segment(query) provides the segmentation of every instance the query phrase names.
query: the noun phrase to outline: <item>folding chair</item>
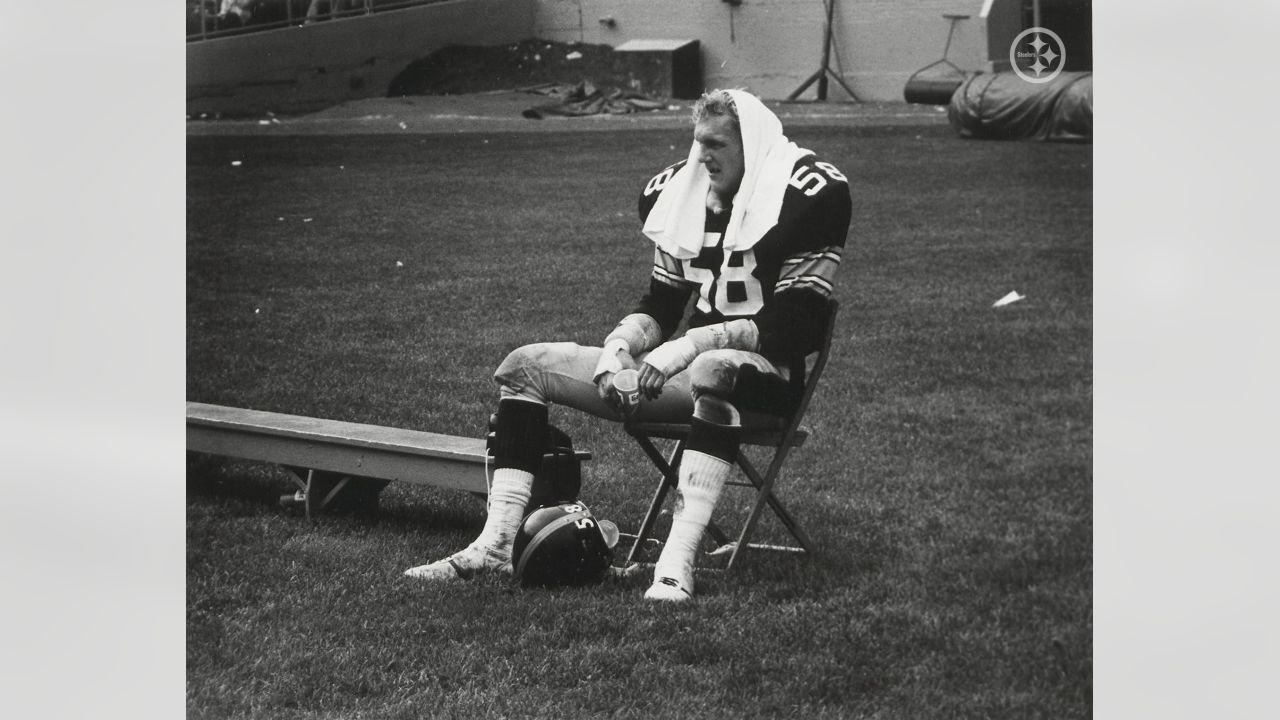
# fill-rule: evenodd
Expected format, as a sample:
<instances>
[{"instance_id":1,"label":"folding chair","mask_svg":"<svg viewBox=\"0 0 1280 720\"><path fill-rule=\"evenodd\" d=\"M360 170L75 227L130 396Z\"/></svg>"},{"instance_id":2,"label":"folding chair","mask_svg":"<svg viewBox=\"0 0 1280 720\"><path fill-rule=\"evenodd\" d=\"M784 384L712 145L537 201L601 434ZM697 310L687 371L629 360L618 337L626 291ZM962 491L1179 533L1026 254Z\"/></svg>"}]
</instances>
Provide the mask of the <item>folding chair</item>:
<instances>
[{"instance_id":1,"label":"folding chair","mask_svg":"<svg viewBox=\"0 0 1280 720\"><path fill-rule=\"evenodd\" d=\"M772 447L774 451L766 471L761 474L741 447L735 462L749 482L730 480L725 485L755 488L755 503L736 539L732 540L713 522L708 524L707 532L719 546L713 553L722 554L732 548L725 571L731 569L744 548L801 553L813 553L813 545L805 532L785 508L774 492L774 486L790 450L803 444L809 433L799 427L829 357L839 303L833 299L829 303L830 312L820 348L814 355L796 408L788 417L750 412L742 412L742 445ZM669 491L678 484L679 465L691 426L687 423L662 423L628 422L623 425L662 474L651 503L636 534L626 536L636 538L626 561L628 566L634 563L650 535ZM767 503L781 523L799 543L799 547L750 543L750 537ZM654 443L655 439L673 440L675 444L669 455L664 456Z\"/></svg>"}]
</instances>

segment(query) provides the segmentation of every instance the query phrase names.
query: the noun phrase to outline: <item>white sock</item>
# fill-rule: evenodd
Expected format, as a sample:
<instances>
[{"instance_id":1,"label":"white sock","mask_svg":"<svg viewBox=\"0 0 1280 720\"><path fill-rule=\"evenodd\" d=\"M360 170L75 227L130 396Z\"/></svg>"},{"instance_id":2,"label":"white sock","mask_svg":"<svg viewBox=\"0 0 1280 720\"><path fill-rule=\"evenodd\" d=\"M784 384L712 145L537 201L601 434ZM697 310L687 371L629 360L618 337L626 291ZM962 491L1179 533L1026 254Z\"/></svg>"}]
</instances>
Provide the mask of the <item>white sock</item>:
<instances>
[{"instance_id":1,"label":"white sock","mask_svg":"<svg viewBox=\"0 0 1280 720\"><path fill-rule=\"evenodd\" d=\"M513 541L523 518L526 505L529 501L534 477L532 473L513 468L500 468L495 470L488 498L488 510L484 529L470 546L483 548L495 555L510 558Z\"/></svg>"},{"instance_id":2,"label":"white sock","mask_svg":"<svg viewBox=\"0 0 1280 720\"><path fill-rule=\"evenodd\" d=\"M655 566L655 578L672 577L691 587L693 569L701 539L731 469L730 463L711 455L685 449L679 471L678 499L668 539Z\"/></svg>"}]
</instances>

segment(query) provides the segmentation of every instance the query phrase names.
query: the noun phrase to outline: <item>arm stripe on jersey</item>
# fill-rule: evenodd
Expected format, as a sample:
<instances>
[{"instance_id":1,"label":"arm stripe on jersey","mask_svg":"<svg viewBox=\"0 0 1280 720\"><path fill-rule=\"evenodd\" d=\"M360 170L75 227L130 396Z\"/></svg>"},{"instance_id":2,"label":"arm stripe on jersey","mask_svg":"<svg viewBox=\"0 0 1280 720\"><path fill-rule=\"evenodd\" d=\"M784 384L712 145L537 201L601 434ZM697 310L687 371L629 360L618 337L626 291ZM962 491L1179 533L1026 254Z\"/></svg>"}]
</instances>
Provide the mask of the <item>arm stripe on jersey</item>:
<instances>
[{"instance_id":1,"label":"arm stripe on jersey","mask_svg":"<svg viewBox=\"0 0 1280 720\"><path fill-rule=\"evenodd\" d=\"M824 295L830 295L833 289L832 284L823 277L815 275L802 275L802 276L780 280L774 287L775 294L790 288L805 287L816 289Z\"/></svg>"},{"instance_id":2,"label":"arm stripe on jersey","mask_svg":"<svg viewBox=\"0 0 1280 720\"><path fill-rule=\"evenodd\" d=\"M670 272L663 268L656 266L653 269L653 277L663 283L677 287L682 287L689 283L681 276Z\"/></svg>"},{"instance_id":3,"label":"arm stripe on jersey","mask_svg":"<svg viewBox=\"0 0 1280 720\"><path fill-rule=\"evenodd\" d=\"M783 266L777 285L780 287L803 278L822 278L829 285L839 266L838 260L827 254L821 254L815 259L807 257L798 262Z\"/></svg>"},{"instance_id":4,"label":"arm stripe on jersey","mask_svg":"<svg viewBox=\"0 0 1280 720\"><path fill-rule=\"evenodd\" d=\"M793 256L786 259L783 263L784 267L801 263L822 260L827 260L837 264L841 262L842 257L838 247L821 251Z\"/></svg>"}]
</instances>

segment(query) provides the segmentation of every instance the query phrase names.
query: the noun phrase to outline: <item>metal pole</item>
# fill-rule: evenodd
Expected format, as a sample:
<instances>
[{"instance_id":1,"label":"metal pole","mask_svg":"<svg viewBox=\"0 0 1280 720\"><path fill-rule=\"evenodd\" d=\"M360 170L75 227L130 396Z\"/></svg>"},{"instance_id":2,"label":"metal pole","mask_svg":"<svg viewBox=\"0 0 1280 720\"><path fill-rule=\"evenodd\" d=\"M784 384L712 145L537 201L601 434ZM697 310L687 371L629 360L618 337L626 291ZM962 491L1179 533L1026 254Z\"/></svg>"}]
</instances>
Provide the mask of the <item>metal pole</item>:
<instances>
[{"instance_id":1,"label":"metal pole","mask_svg":"<svg viewBox=\"0 0 1280 720\"><path fill-rule=\"evenodd\" d=\"M826 22L824 35L823 52L820 77L818 78L817 97L818 101L825 101L827 97L828 80L827 75L833 30L832 23L835 0L824 0L826 7Z\"/></svg>"},{"instance_id":2,"label":"metal pole","mask_svg":"<svg viewBox=\"0 0 1280 720\"><path fill-rule=\"evenodd\" d=\"M946 45L944 49L944 53L943 58L946 59L949 54L949 48L952 42L954 31L957 25L957 21L969 18L969 15L955 14L945 14L942 16L950 21L950 25Z\"/></svg>"},{"instance_id":3,"label":"metal pole","mask_svg":"<svg viewBox=\"0 0 1280 720\"><path fill-rule=\"evenodd\" d=\"M1042 27L1041 22L1041 9L1040 0L1032 0L1033 18L1033 27Z\"/></svg>"},{"instance_id":4,"label":"metal pole","mask_svg":"<svg viewBox=\"0 0 1280 720\"><path fill-rule=\"evenodd\" d=\"M818 91L817 100L826 101L827 80L830 75L850 96L855 101L859 101L857 96L840 75L830 68L829 64L831 47L833 43L833 14L836 0L823 0L826 4L827 18L824 36L822 66L787 97L788 102L795 100L814 83L818 81Z\"/></svg>"}]
</instances>

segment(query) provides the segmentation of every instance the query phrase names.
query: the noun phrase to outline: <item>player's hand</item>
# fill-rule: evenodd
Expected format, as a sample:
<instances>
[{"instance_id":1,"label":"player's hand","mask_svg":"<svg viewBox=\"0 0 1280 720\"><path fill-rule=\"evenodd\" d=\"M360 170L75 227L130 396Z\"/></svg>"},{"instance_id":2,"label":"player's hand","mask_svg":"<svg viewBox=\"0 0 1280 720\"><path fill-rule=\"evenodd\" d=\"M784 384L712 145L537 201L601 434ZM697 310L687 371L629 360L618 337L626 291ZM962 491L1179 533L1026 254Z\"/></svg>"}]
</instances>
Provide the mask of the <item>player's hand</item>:
<instances>
[{"instance_id":1,"label":"player's hand","mask_svg":"<svg viewBox=\"0 0 1280 720\"><path fill-rule=\"evenodd\" d=\"M621 399L613 385L613 380L616 373L610 372L605 372L600 375L596 382L598 394L607 406L621 417L623 411Z\"/></svg>"},{"instance_id":2,"label":"player's hand","mask_svg":"<svg viewBox=\"0 0 1280 720\"><path fill-rule=\"evenodd\" d=\"M606 405L621 417L625 410L622 400L613 384L616 373L612 371L604 371L596 380L597 392ZM616 355L620 369L635 369L638 365L630 353L621 350Z\"/></svg>"},{"instance_id":3,"label":"player's hand","mask_svg":"<svg viewBox=\"0 0 1280 720\"><path fill-rule=\"evenodd\" d=\"M643 397L651 400L660 396L666 381L666 377L663 372L648 363L641 362L639 372L639 389Z\"/></svg>"}]
</instances>

